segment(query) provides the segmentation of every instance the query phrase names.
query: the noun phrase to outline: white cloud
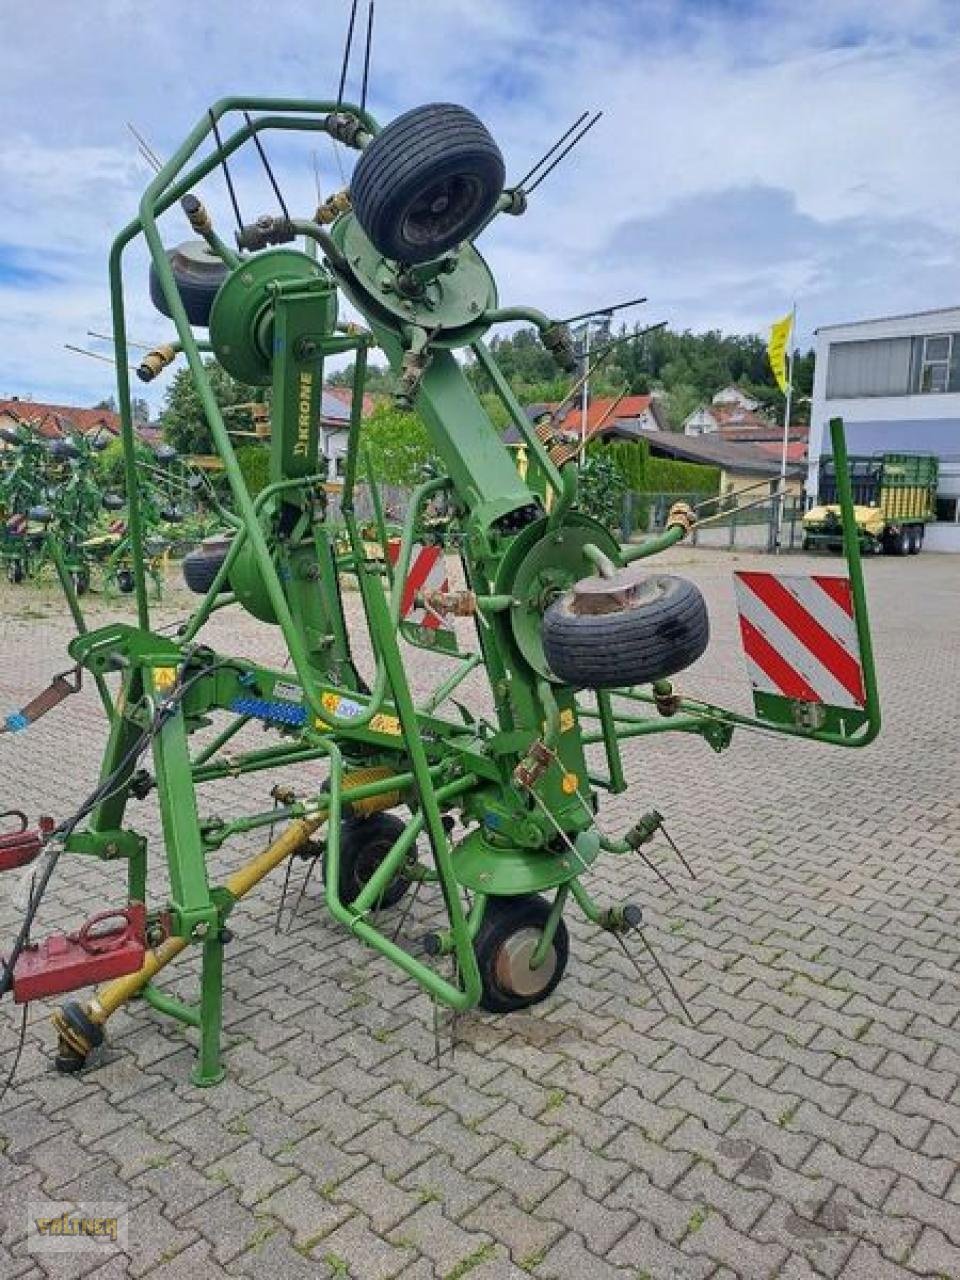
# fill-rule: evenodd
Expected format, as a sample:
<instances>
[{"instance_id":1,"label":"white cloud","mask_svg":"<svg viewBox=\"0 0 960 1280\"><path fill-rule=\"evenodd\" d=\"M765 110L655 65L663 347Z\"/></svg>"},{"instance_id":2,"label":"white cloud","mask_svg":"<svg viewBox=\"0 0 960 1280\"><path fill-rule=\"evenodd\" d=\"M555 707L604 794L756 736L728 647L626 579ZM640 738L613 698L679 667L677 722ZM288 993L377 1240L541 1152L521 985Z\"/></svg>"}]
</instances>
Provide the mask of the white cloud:
<instances>
[{"instance_id":1,"label":"white cloud","mask_svg":"<svg viewBox=\"0 0 960 1280\"><path fill-rule=\"evenodd\" d=\"M579 150L538 190L524 219L500 219L483 239L505 302L529 302L561 314L639 292L650 294L649 315L680 326L760 329L797 296L803 331L829 320L957 302L960 268L953 254L960 153L951 143L960 113L960 40L950 0L906 0L894 7L857 0L812 0L807 4L591 0L576 6L560 1L379 0L370 105L385 119L420 100L462 100L488 120L516 177L584 107L604 107L606 117ZM53 399L93 400L110 391L110 368L63 352L63 342L85 342L84 330L110 327L106 264L111 238L133 214L148 175L124 126L131 119L161 154L168 156L213 99L236 92L319 97L335 93L346 7L344 0L278 5L255 0L214 3L45 0L44 5L6 7L0 148L0 394L24 390ZM309 211L314 197L309 144L284 138L268 144L290 204ZM145 297L146 259L140 251L130 261L129 323L134 336L151 342L169 331ZM233 166L247 217L274 203L253 155ZM782 214L782 254L776 254L777 225L757 226L755 211L736 194L777 192L769 218ZM220 175L211 175L202 191L225 232L232 222ZM3 280L4 252L45 273L34 288L21 275ZM329 142L318 145L324 184L337 181ZM164 227L170 241L186 235L183 219L173 210ZM679 244L663 231L682 219L686 240Z\"/></svg>"}]
</instances>

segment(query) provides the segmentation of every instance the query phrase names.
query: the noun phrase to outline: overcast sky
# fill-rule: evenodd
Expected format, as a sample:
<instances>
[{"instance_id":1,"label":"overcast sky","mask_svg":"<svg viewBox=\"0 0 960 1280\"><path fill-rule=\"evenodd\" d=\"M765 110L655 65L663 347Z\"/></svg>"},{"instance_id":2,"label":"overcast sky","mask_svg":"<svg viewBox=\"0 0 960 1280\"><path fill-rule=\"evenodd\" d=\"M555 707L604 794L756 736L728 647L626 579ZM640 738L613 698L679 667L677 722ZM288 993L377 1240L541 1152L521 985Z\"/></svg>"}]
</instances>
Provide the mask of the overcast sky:
<instances>
[{"instance_id":1,"label":"overcast sky","mask_svg":"<svg viewBox=\"0 0 960 1280\"><path fill-rule=\"evenodd\" d=\"M420 102L449 99L472 107L492 128L515 179L582 110L602 108L606 115L579 150L537 190L524 219L499 219L481 239L505 303L530 303L559 315L643 293L651 300L636 318L683 327L759 333L797 301L802 342L818 324L960 303L960 27L957 0L790 0L378 0L369 105L382 121ZM349 0L43 0L32 4L3 0L0 15L0 395L85 404L113 391L110 366L64 351L65 341L110 351L84 332L109 330L107 256L112 237L132 217L149 173L124 125L132 120L161 155L168 156L211 102L227 94L334 97ZM266 141L291 208L307 216L315 204L310 142ZM128 271L130 333L142 341L164 340L171 327L149 307L144 254L136 253ZM245 218L276 207L252 155L238 164L237 183ZM232 229L222 179L212 174L201 191L223 232ZM321 137L318 157L325 190L340 186L331 142ZM168 244L190 236L177 210L164 220Z\"/></svg>"}]
</instances>

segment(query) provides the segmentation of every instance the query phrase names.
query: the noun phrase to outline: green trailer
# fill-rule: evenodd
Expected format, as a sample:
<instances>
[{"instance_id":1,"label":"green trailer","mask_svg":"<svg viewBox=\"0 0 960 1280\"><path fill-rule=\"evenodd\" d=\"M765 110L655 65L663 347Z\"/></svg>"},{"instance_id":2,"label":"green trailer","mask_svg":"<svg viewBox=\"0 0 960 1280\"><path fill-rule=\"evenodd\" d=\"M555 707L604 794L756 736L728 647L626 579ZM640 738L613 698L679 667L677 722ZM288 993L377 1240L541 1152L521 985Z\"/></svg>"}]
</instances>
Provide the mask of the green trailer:
<instances>
[{"instance_id":1,"label":"green trailer","mask_svg":"<svg viewBox=\"0 0 960 1280\"><path fill-rule=\"evenodd\" d=\"M898 453L848 457L848 470L861 549L865 551L897 555L916 554L922 549L926 524L934 521L938 478L938 460L935 455ZM843 537L838 496L835 458L831 456L821 459L819 474L819 504L811 508L803 517L803 549L841 550Z\"/></svg>"}]
</instances>

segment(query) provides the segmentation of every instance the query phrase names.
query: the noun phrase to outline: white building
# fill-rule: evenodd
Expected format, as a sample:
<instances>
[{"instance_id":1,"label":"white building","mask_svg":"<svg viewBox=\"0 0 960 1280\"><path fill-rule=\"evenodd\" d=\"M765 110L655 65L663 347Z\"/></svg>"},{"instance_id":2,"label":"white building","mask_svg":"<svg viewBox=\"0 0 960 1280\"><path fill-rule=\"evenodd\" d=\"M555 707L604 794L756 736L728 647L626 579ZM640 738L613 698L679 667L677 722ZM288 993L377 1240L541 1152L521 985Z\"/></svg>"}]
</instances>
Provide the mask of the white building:
<instances>
[{"instance_id":1,"label":"white building","mask_svg":"<svg viewBox=\"0 0 960 1280\"><path fill-rule=\"evenodd\" d=\"M928 527L925 539L926 550L960 551L960 307L820 327L816 332L816 362L809 445L807 494L816 499L820 456L830 453L829 420L835 416L844 419L848 453L869 455L896 452L936 454L941 461L936 524Z\"/></svg>"},{"instance_id":2,"label":"white building","mask_svg":"<svg viewBox=\"0 0 960 1280\"><path fill-rule=\"evenodd\" d=\"M736 406L743 410L754 411L760 407L758 401L750 397L738 386L731 384L723 388L713 395L711 403L715 405Z\"/></svg>"}]
</instances>

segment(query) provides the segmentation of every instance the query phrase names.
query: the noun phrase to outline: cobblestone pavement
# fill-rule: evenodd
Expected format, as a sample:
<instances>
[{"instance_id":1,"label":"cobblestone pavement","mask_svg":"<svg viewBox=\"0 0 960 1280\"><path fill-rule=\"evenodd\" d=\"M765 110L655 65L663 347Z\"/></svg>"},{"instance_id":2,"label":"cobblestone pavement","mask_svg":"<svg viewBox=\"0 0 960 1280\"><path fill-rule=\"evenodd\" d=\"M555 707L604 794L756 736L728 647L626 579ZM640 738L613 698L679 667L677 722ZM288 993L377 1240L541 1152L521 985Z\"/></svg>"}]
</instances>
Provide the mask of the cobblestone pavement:
<instances>
[{"instance_id":1,"label":"cobblestone pavement","mask_svg":"<svg viewBox=\"0 0 960 1280\"><path fill-rule=\"evenodd\" d=\"M637 860L607 858L588 880L596 895L647 903L651 937L695 1012L695 1027L662 1012L620 949L573 916L569 975L544 1007L502 1019L475 1013L459 1019L453 1058L444 1024L442 1065L435 1065L433 1007L424 994L335 926L310 887L291 931L274 935L279 880L236 911L226 979L227 1082L206 1092L190 1086L191 1036L140 1004L115 1016L101 1065L77 1078L53 1073L47 1006L32 1006L17 1081L0 1106L0 1276L118 1276L284 1276L563 1278L837 1277L866 1280L912 1275L960 1277L960 643L960 560L928 553L915 560L872 559L866 566L887 727L879 743L860 754L744 732L723 756L682 735L626 746L630 794L604 803L603 823L618 833L653 803L700 873L695 884L664 859L677 891L670 894ZM25 734L0 738L0 805L64 813L91 788L104 735L94 698L86 691ZM0 711L16 707L62 667L67 628L60 609L24 589L0 596ZM686 692L745 702L746 682L736 641L730 569L771 564L758 558L676 550L663 559L700 582L711 604L715 640L707 657L681 681ZM40 1266L24 1247L28 1203L39 1198L125 1205L130 1218L126 1253L48 1255ZM123 891L116 869L66 858L38 930L74 923ZM272 658L273 635L217 615L211 642ZM251 783L230 783L204 804L221 814L262 801ZM1 1074L11 1065L21 1012L2 1006ZM419 901L405 933L421 934L436 908ZM185 960L169 989L188 993L194 974ZM436 663L412 657L420 684L436 677ZM215 860L219 872L253 847L240 845ZM4 903L0 926L9 938L16 913ZM167 623L177 616L175 598L160 611Z\"/></svg>"}]
</instances>

